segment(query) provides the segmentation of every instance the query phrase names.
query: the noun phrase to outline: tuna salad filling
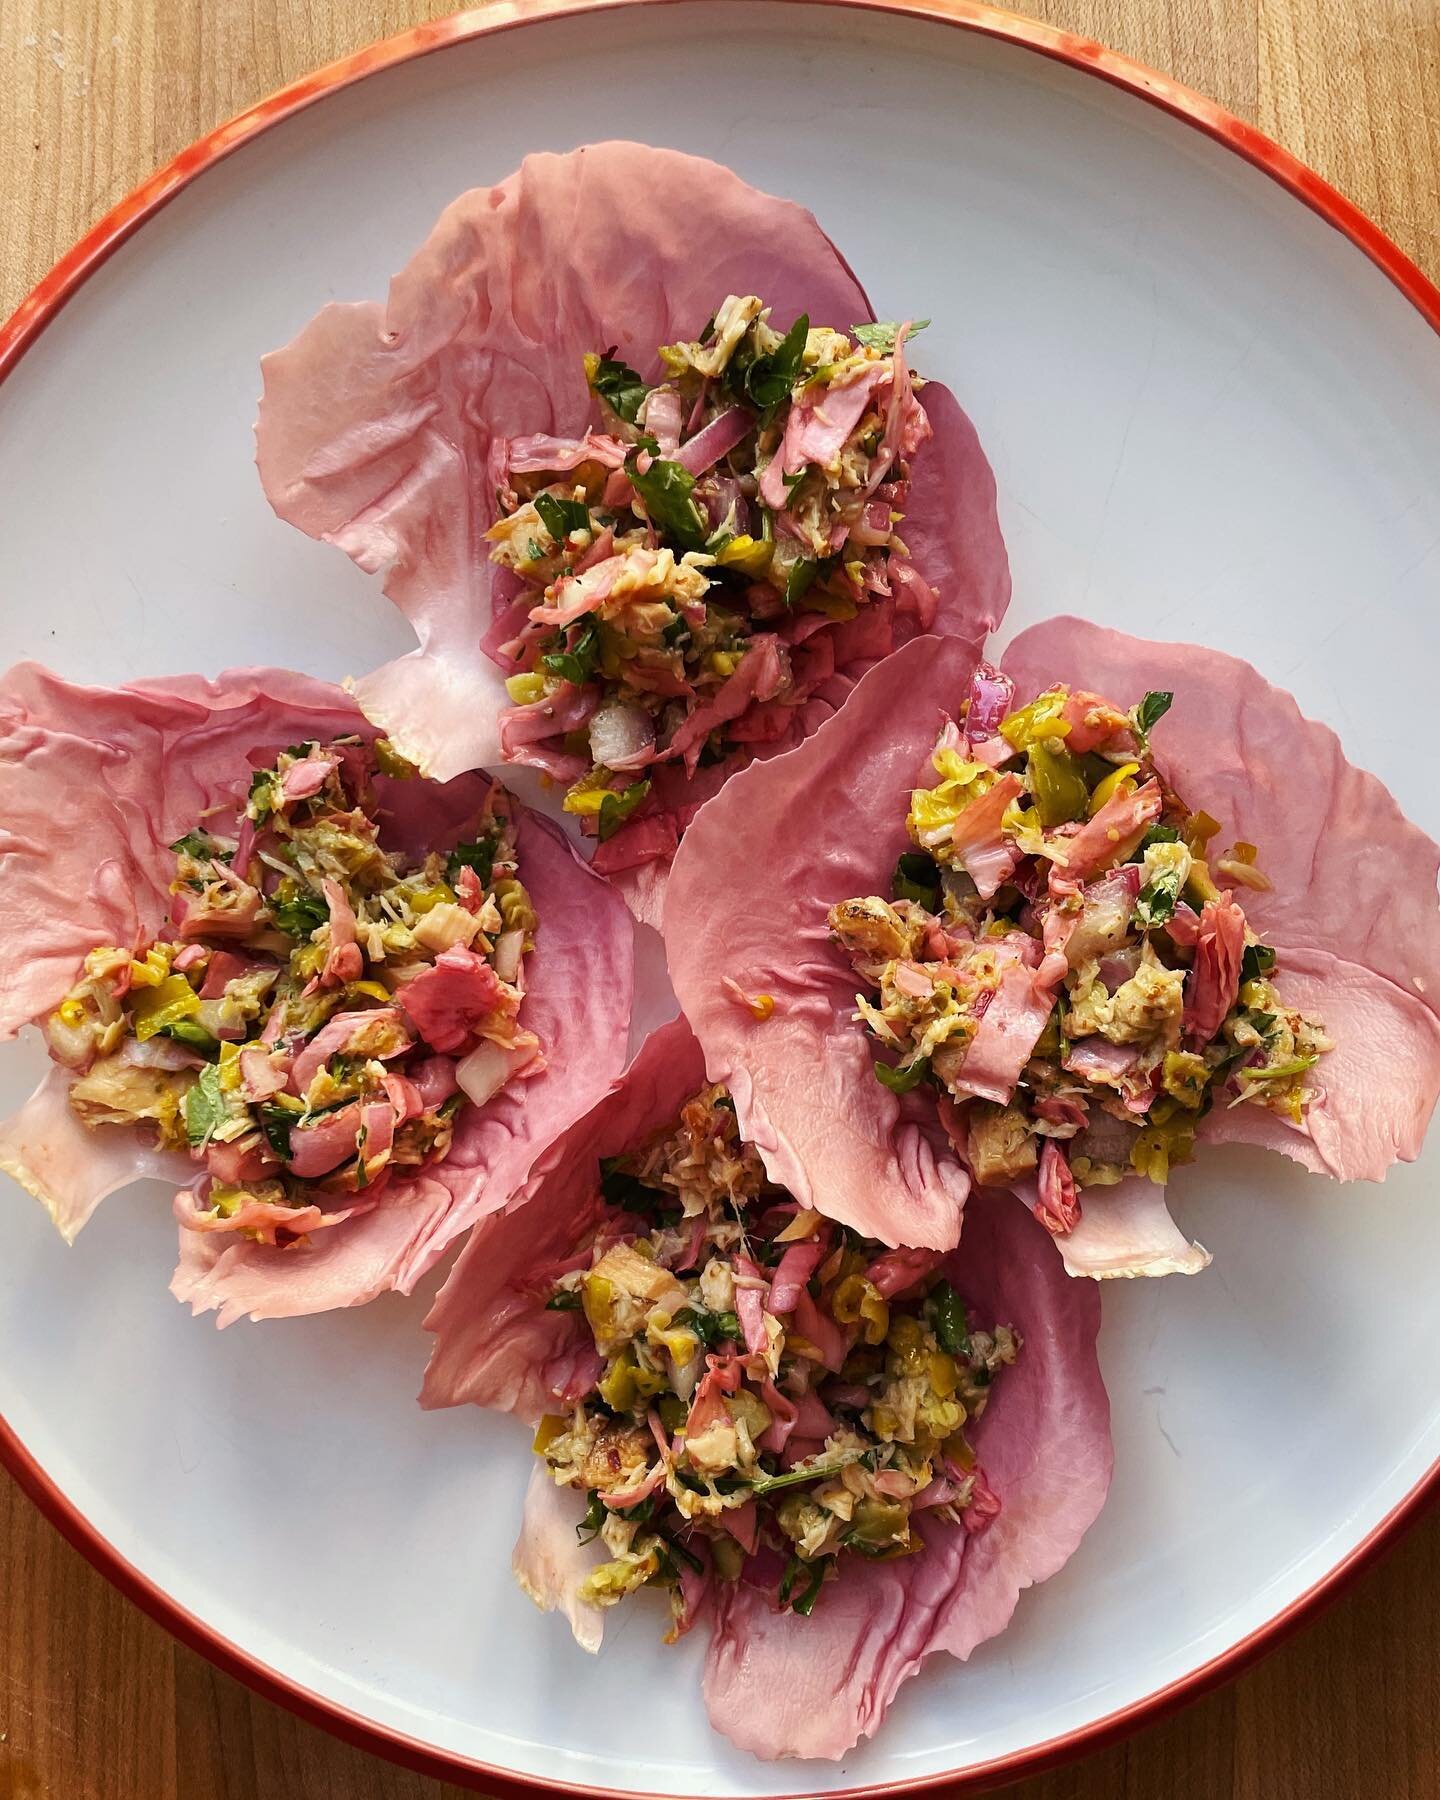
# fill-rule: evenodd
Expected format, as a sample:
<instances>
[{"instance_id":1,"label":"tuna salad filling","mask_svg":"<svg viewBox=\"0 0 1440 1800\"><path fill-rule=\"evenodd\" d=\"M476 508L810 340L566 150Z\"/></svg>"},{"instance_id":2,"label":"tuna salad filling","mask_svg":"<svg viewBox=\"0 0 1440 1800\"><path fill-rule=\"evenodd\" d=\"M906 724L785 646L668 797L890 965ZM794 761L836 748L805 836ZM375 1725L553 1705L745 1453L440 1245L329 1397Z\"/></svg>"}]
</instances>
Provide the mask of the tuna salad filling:
<instances>
[{"instance_id":1,"label":"tuna salad filling","mask_svg":"<svg viewBox=\"0 0 1440 1800\"><path fill-rule=\"evenodd\" d=\"M984 1410L996 1372L1015 1361L1020 1339L1007 1325L972 1320L936 1251L888 1250L804 1208L768 1181L756 1150L741 1141L731 1100L722 1087L696 1093L672 1124L639 1150L600 1164L604 1214L585 1245L547 1282L547 1307L582 1314L593 1348L593 1383L571 1412L542 1419L533 1446L555 1481L588 1501L580 1541L600 1540L606 1554L581 1585L582 1601L603 1608L646 1585L670 1589L677 1629L689 1622L687 1590L706 1576L765 1589L780 1608L808 1615L850 1558L891 1559L923 1552L928 1521L959 1521L970 1533L982 1531L1000 1511L965 1434Z\"/></svg>"},{"instance_id":2,"label":"tuna salad filling","mask_svg":"<svg viewBox=\"0 0 1440 1800\"><path fill-rule=\"evenodd\" d=\"M446 1157L460 1108L484 1104L508 1082L544 1069L539 1040L520 1023L527 957L538 921L518 872L513 821L504 791L493 786L467 840L414 861L382 847L374 775L413 776L381 740L371 746L354 737L298 745L252 776L239 809L215 808L171 846L175 860L168 935L127 946L98 946L85 957L83 975L44 1025L51 1056L74 1073L68 1104L88 1127L141 1126L162 1148L185 1153L204 1171L175 1201L181 1224L285 1247L374 1205L395 1170L413 1171Z\"/></svg>"},{"instance_id":3,"label":"tuna salad filling","mask_svg":"<svg viewBox=\"0 0 1440 1800\"><path fill-rule=\"evenodd\" d=\"M912 457L932 432L904 356L908 325L815 326L803 314L781 333L760 297L730 295L693 341L660 347L665 379L651 387L610 352L586 356L586 374L603 426L580 440L537 435L498 441L491 469L499 517L486 535L510 585L497 591L498 651L513 704L500 720L506 758L536 765L568 785L563 806L602 842L647 805L653 768L673 763L686 771L784 736L796 711L835 671L838 651L856 652L844 628L876 609L907 612L925 630L937 603L899 538Z\"/></svg>"},{"instance_id":4,"label":"tuna salad filling","mask_svg":"<svg viewBox=\"0 0 1440 1800\"><path fill-rule=\"evenodd\" d=\"M1320 1093L1313 1072L1331 1043L1318 1023L1287 1006L1275 987L1276 955L1249 926L1235 891L1270 889L1251 843L1216 851L1220 824L1172 791L1152 757L1149 738L1174 696L1153 691L1128 711L1093 693L1056 685L1018 708L1009 677L981 664L959 725L946 725L932 756L936 784L913 791L906 826L913 848L898 859L889 897L858 896L831 907L830 925L865 985L856 1013L888 1054L874 1066L879 1081L899 1094L926 1082L941 1091L947 1124L978 1182L1001 1185L1032 1175L1039 1179L1038 1216L1059 1235L1081 1216L1077 1188L1114 1184L1136 1170L1163 1184L1172 1165L1190 1160L1198 1122L1215 1106L1258 1105L1298 1126Z\"/></svg>"}]
</instances>

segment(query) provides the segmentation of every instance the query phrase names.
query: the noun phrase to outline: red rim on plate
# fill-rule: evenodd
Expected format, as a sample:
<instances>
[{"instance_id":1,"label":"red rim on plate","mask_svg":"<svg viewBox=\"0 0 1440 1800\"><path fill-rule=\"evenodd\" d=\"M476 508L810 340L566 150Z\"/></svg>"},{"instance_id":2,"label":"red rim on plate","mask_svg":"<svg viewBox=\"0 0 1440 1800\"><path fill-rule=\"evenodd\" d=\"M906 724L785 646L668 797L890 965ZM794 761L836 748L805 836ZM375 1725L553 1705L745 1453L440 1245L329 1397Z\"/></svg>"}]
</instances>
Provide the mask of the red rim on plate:
<instances>
[{"instance_id":1,"label":"red rim on plate","mask_svg":"<svg viewBox=\"0 0 1440 1800\"><path fill-rule=\"evenodd\" d=\"M668 2L664 0L489 0L473 9L399 33L298 80L200 138L117 204L55 265L0 328L1 381L80 288L139 227L205 171L271 127L368 76L447 47L568 15ZM1212 101L1095 41L967 0L786 0L787 4L824 4L915 16L1016 45L1103 79L1201 131L1271 177L1360 249L1439 332L1440 289L1356 206L1286 150ZM33 1502L102 1575L185 1644L265 1696L355 1745L429 1775L511 1797L576 1790L572 1784L509 1772L432 1746L363 1717L294 1682L220 1635L127 1561L85 1518L0 1417L0 1460ZM1397 1506L1321 1579L1273 1618L1206 1664L1136 1702L1073 1732L954 1774L836 1791L834 1800L859 1800L859 1796L973 1793L1100 1749L1233 1678L1304 1623L1392 1545L1440 1492L1439 1460ZM611 1800L635 1800L629 1791L593 1787L584 1791Z\"/></svg>"}]
</instances>

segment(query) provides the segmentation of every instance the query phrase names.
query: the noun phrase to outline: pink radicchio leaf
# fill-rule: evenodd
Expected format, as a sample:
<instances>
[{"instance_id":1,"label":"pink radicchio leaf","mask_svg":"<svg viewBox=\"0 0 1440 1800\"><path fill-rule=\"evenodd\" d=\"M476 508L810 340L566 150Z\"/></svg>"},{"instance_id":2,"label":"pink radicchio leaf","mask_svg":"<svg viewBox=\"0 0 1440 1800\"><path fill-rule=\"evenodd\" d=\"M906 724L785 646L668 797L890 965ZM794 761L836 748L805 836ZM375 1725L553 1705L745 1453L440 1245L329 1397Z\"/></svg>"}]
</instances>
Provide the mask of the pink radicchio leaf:
<instances>
[{"instance_id":1,"label":"pink radicchio leaf","mask_svg":"<svg viewBox=\"0 0 1440 1800\"><path fill-rule=\"evenodd\" d=\"M129 943L162 929L175 862L168 846L211 807L236 805L247 784L246 772L294 741L374 734L349 696L337 687L280 670L235 671L209 681L188 676L113 690L75 687L33 665L21 665L0 682L0 810L8 827L0 851L0 938L10 950L0 985L0 1032L9 1036L51 1011L74 981L86 951L103 942ZM219 1309L221 1325L239 1316L283 1316L363 1303L391 1286L406 1291L474 1219L505 1204L523 1184L533 1161L619 1073L631 1003L633 934L622 903L579 862L554 826L516 808L521 872L542 920L526 968L525 1025L540 1037L547 1063L542 1073L461 1116L449 1159L412 1177L392 1177L375 1209L285 1251L181 1230L181 1259L171 1290L197 1310ZM20 1114L0 1130L0 1164L45 1201L62 1232L73 1237L103 1195L141 1176L162 1174L179 1184L199 1173L187 1157L157 1152L126 1127L82 1127L63 1102L66 1077L53 1070ZM471 775L448 784L378 780L383 843L412 857L465 836L489 790L486 777Z\"/></svg>"},{"instance_id":2,"label":"pink radicchio leaf","mask_svg":"<svg viewBox=\"0 0 1440 1800\"><path fill-rule=\"evenodd\" d=\"M923 778L946 712L963 700L979 647L956 638L915 640L870 672L842 711L790 755L743 770L691 825L672 870L664 913L664 934L675 993L704 1047L710 1077L730 1086L744 1135L759 1148L771 1176L801 1202L887 1244L949 1249L957 1242L968 1179L874 1076L875 1043L853 1017L860 981L828 930L830 905L856 896L888 895L895 861L909 846L905 825L909 790ZM776 1004L762 1021L724 986L728 975L748 994L768 993Z\"/></svg>"},{"instance_id":3,"label":"pink radicchio leaf","mask_svg":"<svg viewBox=\"0 0 1440 1800\"><path fill-rule=\"evenodd\" d=\"M581 357L610 345L642 371L655 369L658 344L691 338L726 293L762 295L782 328L802 313L843 327L873 317L867 298L839 252L805 209L755 190L720 165L672 151L615 142L531 157L504 183L460 197L391 287L389 301L327 306L290 345L266 357L256 447L261 479L275 512L312 536L337 544L368 572L386 571L385 590L416 627L420 649L364 677L355 688L363 708L425 772L441 777L501 759L498 720L508 701L485 646L499 652L492 619L493 569L482 534L494 518L498 441L544 433L576 442L595 420ZM916 455L904 532L920 576L939 594L933 622L888 598L834 633L834 670L812 691L753 706L763 733L691 782L682 768L659 768L644 808L603 847L599 862L647 922L657 921L666 863L691 814L735 767L794 745L837 707L873 660L922 629L981 633L999 622L1009 598L1008 566L996 516L994 479L969 422L947 390L930 381L922 397L935 436ZM696 212L704 213L713 254L697 260L690 249Z\"/></svg>"},{"instance_id":4,"label":"pink radicchio leaf","mask_svg":"<svg viewBox=\"0 0 1440 1800\"><path fill-rule=\"evenodd\" d=\"M824 1589L811 1617L776 1611L762 1589L718 1584L704 1688L711 1723L735 1743L761 1757L803 1756L836 1759L878 1729L897 1691L928 1656L943 1651L962 1660L1007 1626L1023 1589L1056 1574L1074 1551L1106 1499L1112 1464L1108 1405L1096 1357L1099 1297L1089 1285L1068 1281L1049 1236L1007 1196L980 1192L971 1199L963 1248L946 1269L974 1321L1013 1323L1024 1341L1016 1365L999 1373L991 1402L972 1435L980 1467L1001 1508L982 1533L972 1535L962 1524L928 1518L919 1526L927 1547L915 1557L880 1563L851 1562Z\"/></svg>"},{"instance_id":5,"label":"pink radicchio leaf","mask_svg":"<svg viewBox=\"0 0 1440 1800\"><path fill-rule=\"evenodd\" d=\"M542 1611L561 1611L568 1621L577 1644L593 1654L601 1647L605 1612L578 1599L579 1585L605 1555L604 1546L597 1540L582 1546L578 1531L585 1513L585 1499L576 1489L555 1484L544 1464L537 1460L532 1470L523 1507L521 1528L512 1557L512 1571L520 1587Z\"/></svg>"},{"instance_id":6,"label":"pink radicchio leaf","mask_svg":"<svg viewBox=\"0 0 1440 1800\"><path fill-rule=\"evenodd\" d=\"M18 1112L0 1123L0 1167L43 1203L65 1241L72 1243L103 1198L132 1183L152 1177L180 1185L193 1179L196 1171L186 1156L153 1147L133 1132L106 1128L92 1130L82 1123L68 1102L73 1073L54 1065Z\"/></svg>"},{"instance_id":7,"label":"pink radicchio leaf","mask_svg":"<svg viewBox=\"0 0 1440 1800\"><path fill-rule=\"evenodd\" d=\"M1217 845L1251 841L1272 889L1234 893L1254 931L1277 951L1276 989L1287 1003L1322 1023L1335 1046L1312 1070L1314 1086L1322 1091L1299 1128L1256 1104L1215 1104L1201 1135L1276 1149L1311 1170L1345 1180L1380 1180L1391 1162L1416 1158L1440 1088L1440 917L1436 891L1440 847L1406 819L1378 779L1350 765L1334 732L1300 713L1295 701L1242 660L1198 646L1149 642L1066 617L1033 626L1014 641L1002 661L1022 700L1061 679L1094 690L1124 708L1152 690L1174 692L1174 704L1155 728L1152 747L1160 770L1190 807L1207 811L1222 823Z\"/></svg>"},{"instance_id":8,"label":"pink radicchio leaf","mask_svg":"<svg viewBox=\"0 0 1440 1800\"><path fill-rule=\"evenodd\" d=\"M1095 1186L1080 1191L1080 1219L1056 1239L1068 1275L1098 1280L1201 1273L1213 1260L1203 1246L1188 1239L1175 1223L1168 1210L1165 1188L1140 1175L1109 1186ZM1043 1203L1035 1177L1015 1183L1014 1195L1032 1214Z\"/></svg>"},{"instance_id":9,"label":"pink radicchio leaf","mask_svg":"<svg viewBox=\"0 0 1440 1800\"><path fill-rule=\"evenodd\" d=\"M576 1398L597 1372L592 1339L582 1317L572 1312L547 1311L533 1273L565 1261L603 1211L599 1196L598 1160L635 1147L653 1130L667 1123L707 1080L700 1048L683 1020L676 1019L651 1032L624 1076L538 1161L522 1194L526 1206L489 1220L471 1235L424 1323L436 1335L420 1399L429 1408L472 1402L515 1413L532 1423L562 1400Z\"/></svg>"}]
</instances>

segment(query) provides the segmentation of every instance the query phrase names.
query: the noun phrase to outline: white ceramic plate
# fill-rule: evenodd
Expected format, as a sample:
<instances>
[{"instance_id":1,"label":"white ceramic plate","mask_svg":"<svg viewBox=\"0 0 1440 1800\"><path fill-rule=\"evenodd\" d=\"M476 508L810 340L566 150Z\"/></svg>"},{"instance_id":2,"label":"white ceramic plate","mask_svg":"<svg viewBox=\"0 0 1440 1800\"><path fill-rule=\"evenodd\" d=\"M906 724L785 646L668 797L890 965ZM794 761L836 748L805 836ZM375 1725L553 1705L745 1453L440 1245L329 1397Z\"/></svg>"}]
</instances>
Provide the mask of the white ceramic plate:
<instances>
[{"instance_id":1,"label":"white ceramic plate","mask_svg":"<svg viewBox=\"0 0 1440 1800\"><path fill-rule=\"evenodd\" d=\"M451 197L509 172L527 152L622 132L708 154L816 210L886 314L932 315L923 365L960 393L995 464L1017 588L1010 629L1064 608L1154 635L1197 638L1249 658L1342 732L1351 758L1379 772L1422 826L1440 832L1430 735L1440 658L1440 341L1417 309L1440 299L1374 235L1410 300L1345 236L1229 148L1083 69L1094 48L1060 45L1072 63L921 16L733 0L546 19L397 66L268 131L177 197L77 291L0 391L0 487L6 513L0 660L34 655L95 681L264 660L340 677L408 648L406 626L347 560L273 521L250 467L258 360L330 298L378 295ZM708 1732L698 1694L699 1643L662 1650L657 1614L635 1606L593 1663L512 1587L507 1565L529 1453L519 1426L473 1414L417 1411L426 1294L331 1317L214 1332L167 1297L175 1230L157 1190L116 1197L68 1252L23 1193L0 1192L0 1395L10 1463L98 1561L176 1628L274 1693L437 1770L687 1794L801 1793L930 1780L1076 1745L1237 1660L1415 1493L1440 1455L1440 1400L1421 1372L1440 1362L1431 1273L1440 1257L1435 1154L1375 1190L1341 1191L1258 1154L1217 1152L1175 1184L1182 1223L1216 1254L1206 1276L1109 1288L1102 1345L1118 1459L1110 1505L1063 1576L1022 1600L1013 1628L962 1668L937 1658L905 1689L878 1741L836 1767L753 1763ZM33 1042L4 1058L5 1099L17 1099L41 1063ZM46 304L109 245L98 240L52 288Z\"/></svg>"}]
</instances>

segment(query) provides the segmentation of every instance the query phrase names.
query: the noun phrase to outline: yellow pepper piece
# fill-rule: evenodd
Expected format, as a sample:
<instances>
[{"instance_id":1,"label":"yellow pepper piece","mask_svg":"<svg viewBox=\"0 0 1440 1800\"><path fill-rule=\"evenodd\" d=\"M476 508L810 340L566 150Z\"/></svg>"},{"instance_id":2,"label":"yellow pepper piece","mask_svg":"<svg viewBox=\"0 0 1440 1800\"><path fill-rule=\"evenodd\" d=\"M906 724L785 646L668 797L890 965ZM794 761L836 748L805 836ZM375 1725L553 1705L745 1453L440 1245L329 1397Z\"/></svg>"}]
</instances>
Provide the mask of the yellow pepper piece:
<instances>
[{"instance_id":1,"label":"yellow pepper piece","mask_svg":"<svg viewBox=\"0 0 1440 1800\"><path fill-rule=\"evenodd\" d=\"M953 1396L958 1385L958 1370L954 1357L938 1351L929 1358L927 1371L932 1389L939 1398L948 1399Z\"/></svg>"},{"instance_id":2,"label":"yellow pepper piece","mask_svg":"<svg viewBox=\"0 0 1440 1800\"><path fill-rule=\"evenodd\" d=\"M506 678L505 683L508 695L513 702L520 705L531 704L541 699L545 691L545 677L538 672L515 674Z\"/></svg>"},{"instance_id":3,"label":"yellow pepper piece","mask_svg":"<svg viewBox=\"0 0 1440 1800\"><path fill-rule=\"evenodd\" d=\"M1184 839L1195 857L1203 857L1208 843L1221 829L1220 822L1202 810L1191 815L1184 829Z\"/></svg>"},{"instance_id":4,"label":"yellow pepper piece","mask_svg":"<svg viewBox=\"0 0 1440 1800\"><path fill-rule=\"evenodd\" d=\"M903 1375L920 1375L925 1373L929 1355L934 1347L933 1340L927 1341L927 1334L918 1320L910 1315L902 1315L891 1322L887 1340L889 1355L887 1360L891 1373Z\"/></svg>"},{"instance_id":5,"label":"yellow pepper piece","mask_svg":"<svg viewBox=\"0 0 1440 1800\"><path fill-rule=\"evenodd\" d=\"M1038 740L1030 743L1027 753L1029 783L1041 825L1048 829L1084 817L1090 803L1090 794L1078 761L1062 748Z\"/></svg>"},{"instance_id":6,"label":"yellow pepper piece","mask_svg":"<svg viewBox=\"0 0 1440 1800\"><path fill-rule=\"evenodd\" d=\"M610 791L610 771L597 767L578 779L568 790L562 803L562 809L570 813L582 816L597 816L602 807L605 794Z\"/></svg>"},{"instance_id":7,"label":"yellow pepper piece","mask_svg":"<svg viewBox=\"0 0 1440 1800\"><path fill-rule=\"evenodd\" d=\"M562 1417L548 1414L543 1416L536 1429L532 1442L532 1449L537 1454L543 1454L550 1444L565 1433L568 1428L568 1421Z\"/></svg>"},{"instance_id":8,"label":"yellow pepper piece","mask_svg":"<svg viewBox=\"0 0 1440 1800\"><path fill-rule=\"evenodd\" d=\"M170 963L169 952L156 944L148 950L143 960L131 959L130 966L132 989L157 986L170 974Z\"/></svg>"},{"instance_id":9,"label":"yellow pepper piece","mask_svg":"<svg viewBox=\"0 0 1440 1800\"><path fill-rule=\"evenodd\" d=\"M408 903L412 911L423 916L439 904L454 903L456 897L455 892L448 884L439 883L433 886L421 889L407 896Z\"/></svg>"},{"instance_id":10,"label":"yellow pepper piece","mask_svg":"<svg viewBox=\"0 0 1440 1800\"><path fill-rule=\"evenodd\" d=\"M1028 749L1035 742L1064 738L1069 734L1070 726L1061 716L1068 694L1061 688L1045 692L1001 721L999 731L1016 751Z\"/></svg>"},{"instance_id":11,"label":"yellow pepper piece","mask_svg":"<svg viewBox=\"0 0 1440 1800\"><path fill-rule=\"evenodd\" d=\"M218 1070L218 1082L222 1091L231 1091L240 1087L241 1075L239 1060L241 1046L235 1042L227 1040L221 1042L219 1049ZM255 1046L262 1049L266 1046Z\"/></svg>"},{"instance_id":12,"label":"yellow pepper piece","mask_svg":"<svg viewBox=\"0 0 1440 1800\"><path fill-rule=\"evenodd\" d=\"M376 1000L382 1003L388 1003L392 998L390 991L377 981L366 979L348 983L345 990L347 997L364 997Z\"/></svg>"},{"instance_id":13,"label":"yellow pepper piece","mask_svg":"<svg viewBox=\"0 0 1440 1800\"><path fill-rule=\"evenodd\" d=\"M774 549L773 542L755 539L747 534L741 534L734 537L714 554L718 565L738 568L744 573L756 578L764 577L770 566Z\"/></svg>"},{"instance_id":14,"label":"yellow pepper piece","mask_svg":"<svg viewBox=\"0 0 1440 1800\"><path fill-rule=\"evenodd\" d=\"M1167 1181L1172 1165L1188 1162L1192 1155L1195 1133L1194 1121L1180 1115L1164 1123L1151 1124L1141 1131L1131 1148L1131 1163L1136 1170L1161 1186Z\"/></svg>"},{"instance_id":15,"label":"yellow pepper piece","mask_svg":"<svg viewBox=\"0 0 1440 1800\"><path fill-rule=\"evenodd\" d=\"M596 816L602 810L604 795L609 789L596 788L567 792L562 802L562 810L573 815L586 816Z\"/></svg>"},{"instance_id":16,"label":"yellow pepper piece","mask_svg":"<svg viewBox=\"0 0 1440 1800\"><path fill-rule=\"evenodd\" d=\"M888 1303L871 1282L858 1274L851 1274L839 1283L831 1299L831 1314L839 1324L862 1324L862 1340L871 1347L884 1342L891 1328Z\"/></svg>"},{"instance_id":17,"label":"yellow pepper piece","mask_svg":"<svg viewBox=\"0 0 1440 1800\"><path fill-rule=\"evenodd\" d=\"M870 1547L880 1547L892 1543L902 1543L907 1540L909 1529L909 1508L903 1503L878 1499L865 1498L857 1502L851 1524L851 1534L861 1542Z\"/></svg>"},{"instance_id":18,"label":"yellow pepper piece","mask_svg":"<svg viewBox=\"0 0 1440 1800\"><path fill-rule=\"evenodd\" d=\"M636 1364L632 1352L628 1348L612 1362L596 1389L607 1405L617 1412L631 1411L639 1399L652 1397L665 1389L668 1384L665 1377L657 1371L642 1369Z\"/></svg>"},{"instance_id":19,"label":"yellow pepper piece","mask_svg":"<svg viewBox=\"0 0 1440 1800\"><path fill-rule=\"evenodd\" d=\"M1194 905L1201 907L1208 901L1220 899L1220 892L1211 875L1206 861L1197 855L1192 862L1185 890L1185 897Z\"/></svg>"},{"instance_id":20,"label":"yellow pepper piece","mask_svg":"<svg viewBox=\"0 0 1440 1800\"><path fill-rule=\"evenodd\" d=\"M623 1359L616 1359L598 1383L597 1390L602 1400L613 1410L620 1413L628 1412L633 1408L637 1394L635 1376L637 1372L633 1364Z\"/></svg>"},{"instance_id":21,"label":"yellow pepper piece","mask_svg":"<svg viewBox=\"0 0 1440 1800\"><path fill-rule=\"evenodd\" d=\"M1203 1102L1210 1073L1202 1058L1192 1053L1180 1051L1168 1051L1165 1055L1162 1072L1162 1080L1166 1093L1190 1110L1197 1110Z\"/></svg>"},{"instance_id":22,"label":"yellow pepper piece","mask_svg":"<svg viewBox=\"0 0 1440 1800\"><path fill-rule=\"evenodd\" d=\"M648 1340L668 1352L676 1368L682 1368L694 1360L699 1350L699 1339L694 1333L683 1327L672 1327L660 1328L653 1323L647 1333Z\"/></svg>"},{"instance_id":23,"label":"yellow pepper piece","mask_svg":"<svg viewBox=\"0 0 1440 1800\"><path fill-rule=\"evenodd\" d=\"M418 774L417 766L399 754L387 737L380 737L375 740L372 747L378 772L393 779L406 780L413 778Z\"/></svg>"},{"instance_id":24,"label":"yellow pepper piece","mask_svg":"<svg viewBox=\"0 0 1440 1800\"><path fill-rule=\"evenodd\" d=\"M199 1012L200 1001L184 975L171 975L154 987L141 990L132 1005L131 1011L137 1039L144 1042L166 1027Z\"/></svg>"},{"instance_id":25,"label":"yellow pepper piece","mask_svg":"<svg viewBox=\"0 0 1440 1800\"><path fill-rule=\"evenodd\" d=\"M223 1218L229 1218L238 1210L246 1195L243 1189L228 1185L212 1184L209 1194L210 1207Z\"/></svg>"},{"instance_id":26,"label":"yellow pepper piece","mask_svg":"<svg viewBox=\"0 0 1440 1800\"><path fill-rule=\"evenodd\" d=\"M1088 810L1091 817L1095 816L1107 802L1118 794L1128 794L1135 791L1136 784L1133 778L1139 771L1140 764L1133 762L1125 762L1100 781L1092 791Z\"/></svg>"},{"instance_id":27,"label":"yellow pepper piece","mask_svg":"<svg viewBox=\"0 0 1440 1800\"><path fill-rule=\"evenodd\" d=\"M741 658L739 652L715 650L711 652L707 658L707 665L710 671L724 678L731 676L739 665Z\"/></svg>"}]
</instances>

